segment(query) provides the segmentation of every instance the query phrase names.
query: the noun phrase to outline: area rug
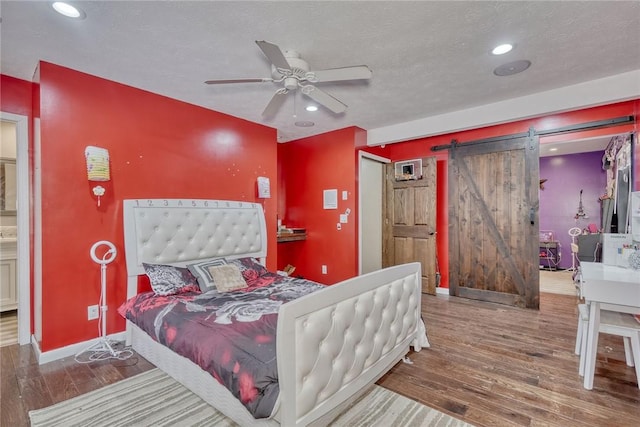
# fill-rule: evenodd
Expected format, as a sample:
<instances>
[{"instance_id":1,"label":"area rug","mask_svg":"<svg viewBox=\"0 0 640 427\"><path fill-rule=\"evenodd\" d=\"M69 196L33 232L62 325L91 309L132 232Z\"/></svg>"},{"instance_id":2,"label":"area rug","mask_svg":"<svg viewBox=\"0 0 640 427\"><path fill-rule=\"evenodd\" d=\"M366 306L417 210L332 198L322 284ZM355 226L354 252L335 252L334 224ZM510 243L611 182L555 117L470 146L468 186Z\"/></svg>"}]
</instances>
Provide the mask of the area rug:
<instances>
[{"instance_id":1,"label":"area rug","mask_svg":"<svg viewBox=\"0 0 640 427\"><path fill-rule=\"evenodd\" d=\"M219 427L236 426L235 423L213 408L183 386L158 369L154 369L49 407L28 412L32 427L65 426L99 427L130 426L140 427L147 426L214 426ZM332 426L354 427L359 426L412 426L421 427L434 426L461 427L470 425L419 403L376 385L333 422Z\"/></svg>"}]
</instances>

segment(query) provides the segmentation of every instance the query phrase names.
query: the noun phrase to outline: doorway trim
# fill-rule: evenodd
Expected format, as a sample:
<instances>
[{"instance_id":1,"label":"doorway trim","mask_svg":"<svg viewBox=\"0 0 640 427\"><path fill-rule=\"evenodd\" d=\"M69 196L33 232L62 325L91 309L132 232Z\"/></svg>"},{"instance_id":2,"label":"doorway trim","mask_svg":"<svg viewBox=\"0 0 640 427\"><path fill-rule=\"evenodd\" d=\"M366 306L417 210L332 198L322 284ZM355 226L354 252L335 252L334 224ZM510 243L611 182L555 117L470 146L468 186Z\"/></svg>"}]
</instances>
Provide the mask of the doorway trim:
<instances>
[{"instance_id":1,"label":"doorway trim","mask_svg":"<svg viewBox=\"0 0 640 427\"><path fill-rule=\"evenodd\" d=\"M29 205L29 154L28 145L29 141L28 126L28 117L6 112L0 112L0 119L5 121L12 122L16 125L16 163L17 185L17 252L18 256L17 269L18 307L18 342L20 346L30 342L31 318L30 303L31 299L30 284L30 239L29 216L30 212Z\"/></svg>"},{"instance_id":2,"label":"doorway trim","mask_svg":"<svg viewBox=\"0 0 640 427\"><path fill-rule=\"evenodd\" d=\"M379 162L383 164L391 163L390 159L360 150L358 152L358 274L362 274L362 259L363 255L362 238L363 234L362 225L362 217L363 211L362 206L363 184L362 167L361 167L363 158ZM383 183L380 183L380 190L382 193L382 187Z\"/></svg>"}]
</instances>

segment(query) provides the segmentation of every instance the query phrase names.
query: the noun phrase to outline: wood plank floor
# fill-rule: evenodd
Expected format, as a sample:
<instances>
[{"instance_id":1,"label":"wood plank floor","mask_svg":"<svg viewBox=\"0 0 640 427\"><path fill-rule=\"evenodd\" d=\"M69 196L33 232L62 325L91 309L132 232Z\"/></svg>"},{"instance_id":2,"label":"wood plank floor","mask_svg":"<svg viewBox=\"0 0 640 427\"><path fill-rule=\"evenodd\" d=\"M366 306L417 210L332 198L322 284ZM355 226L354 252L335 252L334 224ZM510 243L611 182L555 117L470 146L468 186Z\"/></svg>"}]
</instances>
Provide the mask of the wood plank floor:
<instances>
[{"instance_id":1,"label":"wood plank floor","mask_svg":"<svg viewBox=\"0 0 640 427\"><path fill-rule=\"evenodd\" d=\"M91 391L154 368L147 360L135 354L127 360L99 361L86 364L79 364L71 357L44 364L39 366L31 345L20 346L16 345L0 347L0 427L15 427L30 426L28 411L45 407Z\"/></svg>"},{"instance_id":2,"label":"wood plank floor","mask_svg":"<svg viewBox=\"0 0 640 427\"><path fill-rule=\"evenodd\" d=\"M577 302L575 296L541 293L539 311L513 308L497 304L485 303L445 296L423 297L423 314L432 347L410 355L413 365L399 363L378 382L385 387L477 426L613 426L640 426L640 394L634 368L626 366L622 338L600 334L593 391L585 390L578 374L578 358L574 353L577 324Z\"/></svg>"},{"instance_id":3,"label":"wood plank floor","mask_svg":"<svg viewBox=\"0 0 640 427\"><path fill-rule=\"evenodd\" d=\"M608 426L623 427L640 426L640 394L633 369L625 365L622 338L601 335L594 390L584 390L578 373L578 357L573 354L576 331L576 298L571 296L541 293L541 311L511 308L506 306L443 296L424 296L423 313L432 347L410 355L413 365L400 363L378 382L385 387L477 426ZM69 358L38 366L32 347L12 345L0 348L0 404L0 426L5 427L29 426L28 410L41 408L151 369L153 365L138 355L125 361L97 362L81 366Z\"/></svg>"}]
</instances>

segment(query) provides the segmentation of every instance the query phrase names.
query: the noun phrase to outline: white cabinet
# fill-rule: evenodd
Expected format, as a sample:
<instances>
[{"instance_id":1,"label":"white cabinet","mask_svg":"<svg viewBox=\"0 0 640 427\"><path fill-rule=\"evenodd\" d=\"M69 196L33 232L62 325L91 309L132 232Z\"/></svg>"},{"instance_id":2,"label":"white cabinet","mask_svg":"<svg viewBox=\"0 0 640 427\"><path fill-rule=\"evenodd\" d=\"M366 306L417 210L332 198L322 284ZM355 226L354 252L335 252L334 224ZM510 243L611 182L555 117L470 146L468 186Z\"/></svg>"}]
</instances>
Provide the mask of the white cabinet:
<instances>
[{"instance_id":1,"label":"white cabinet","mask_svg":"<svg viewBox=\"0 0 640 427\"><path fill-rule=\"evenodd\" d=\"M16 242L0 242L0 312L17 309L17 293L16 270Z\"/></svg>"}]
</instances>

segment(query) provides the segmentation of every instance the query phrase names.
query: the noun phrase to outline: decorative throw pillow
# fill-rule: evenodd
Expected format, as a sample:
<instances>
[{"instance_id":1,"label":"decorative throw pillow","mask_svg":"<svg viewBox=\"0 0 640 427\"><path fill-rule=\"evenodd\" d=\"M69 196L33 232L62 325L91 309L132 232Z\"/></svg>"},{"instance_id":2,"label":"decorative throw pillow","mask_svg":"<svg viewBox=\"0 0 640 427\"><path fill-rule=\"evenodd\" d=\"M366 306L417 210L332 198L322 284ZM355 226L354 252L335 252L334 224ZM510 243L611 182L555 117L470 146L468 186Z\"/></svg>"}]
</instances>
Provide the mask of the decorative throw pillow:
<instances>
[{"instance_id":1,"label":"decorative throw pillow","mask_svg":"<svg viewBox=\"0 0 640 427\"><path fill-rule=\"evenodd\" d=\"M156 295L164 296L193 291L200 291L197 280L190 272L187 268L176 267L174 266L142 263L145 270L145 272L149 278L152 289Z\"/></svg>"},{"instance_id":2,"label":"decorative throw pillow","mask_svg":"<svg viewBox=\"0 0 640 427\"><path fill-rule=\"evenodd\" d=\"M197 263L187 265L188 270L195 276L199 285L201 291L205 292L216 289L213 278L209 270L210 267L228 264L224 258L213 258L204 260Z\"/></svg>"},{"instance_id":3,"label":"decorative throw pillow","mask_svg":"<svg viewBox=\"0 0 640 427\"><path fill-rule=\"evenodd\" d=\"M238 266L233 264L228 264L226 265L222 265L209 267L209 271L213 279L216 289L220 292L229 292L249 287L243 278Z\"/></svg>"}]
</instances>

